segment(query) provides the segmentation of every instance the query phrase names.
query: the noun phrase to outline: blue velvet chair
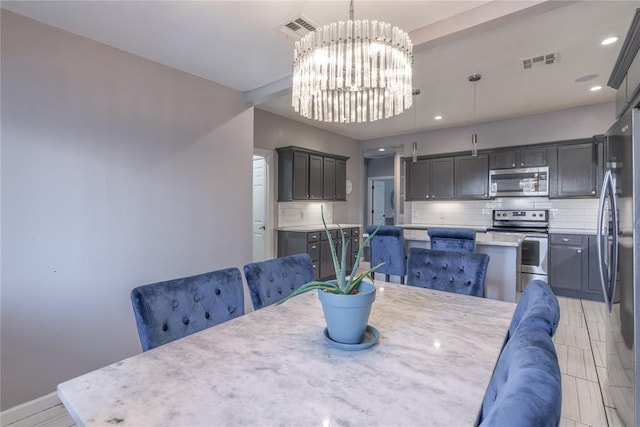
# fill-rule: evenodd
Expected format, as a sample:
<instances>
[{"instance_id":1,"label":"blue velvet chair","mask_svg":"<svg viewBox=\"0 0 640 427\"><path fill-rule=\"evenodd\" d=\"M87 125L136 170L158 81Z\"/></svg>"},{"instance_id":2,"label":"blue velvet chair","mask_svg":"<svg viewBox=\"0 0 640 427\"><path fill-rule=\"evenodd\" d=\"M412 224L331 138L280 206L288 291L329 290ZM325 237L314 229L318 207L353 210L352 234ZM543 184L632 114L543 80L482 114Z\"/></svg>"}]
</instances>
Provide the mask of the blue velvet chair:
<instances>
[{"instance_id":1,"label":"blue velvet chair","mask_svg":"<svg viewBox=\"0 0 640 427\"><path fill-rule=\"evenodd\" d=\"M244 297L241 273L238 268L229 268L198 275L145 285L134 288L131 292L131 300L143 352L226 321L244 315Z\"/></svg>"},{"instance_id":2,"label":"blue velvet chair","mask_svg":"<svg viewBox=\"0 0 640 427\"><path fill-rule=\"evenodd\" d=\"M548 284L541 280L532 280L525 288L519 300L510 325L508 333L508 338L514 334L517 328L527 326L537 327L543 330L552 337L555 333L560 319L560 308L557 298Z\"/></svg>"},{"instance_id":3,"label":"blue velvet chair","mask_svg":"<svg viewBox=\"0 0 640 427\"><path fill-rule=\"evenodd\" d=\"M547 332L537 327L523 326L518 328L506 345L500 356L484 397L479 419L481 427L557 427L560 421L562 396L561 376L556 353L552 340Z\"/></svg>"},{"instance_id":4,"label":"blue velvet chair","mask_svg":"<svg viewBox=\"0 0 640 427\"><path fill-rule=\"evenodd\" d=\"M244 272L254 308L256 310L272 304L291 294L296 289L302 285L314 280L313 264L308 254L298 254L244 265Z\"/></svg>"},{"instance_id":5,"label":"blue velvet chair","mask_svg":"<svg viewBox=\"0 0 640 427\"><path fill-rule=\"evenodd\" d=\"M483 297L487 269L490 257L485 254L476 253L441 251L419 248L409 248L407 284L427 288L474 296Z\"/></svg>"},{"instance_id":6,"label":"blue velvet chair","mask_svg":"<svg viewBox=\"0 0 640 427\"><path fill-rule=\"evenodd\" d=\"M476 231L472 229L458 228L435 228L428 228L428 234L430 239L431 249L436 250L464 252L476 252Z\"/></svg>"},{"instance_id":7,"label":"blue velvet chair","mask_svg":"<svg viewBox=\"0 0 640 427\"><path fill-rule=\"evenodd\" d=\"M373 236L369 242L370 252L370 263L371 267L375 266L384 261L383 266L376 270L376 273L380 273L385 274L385 279L388 283L390 279L390 275L395 275L400 277L400 282L404 284L406 272L406 263L403 228L395 226L380 226L377 233ZM370 235L376 230L377 226L370 225L365 228L366 233Z\"/></svg>"}]
</instances>

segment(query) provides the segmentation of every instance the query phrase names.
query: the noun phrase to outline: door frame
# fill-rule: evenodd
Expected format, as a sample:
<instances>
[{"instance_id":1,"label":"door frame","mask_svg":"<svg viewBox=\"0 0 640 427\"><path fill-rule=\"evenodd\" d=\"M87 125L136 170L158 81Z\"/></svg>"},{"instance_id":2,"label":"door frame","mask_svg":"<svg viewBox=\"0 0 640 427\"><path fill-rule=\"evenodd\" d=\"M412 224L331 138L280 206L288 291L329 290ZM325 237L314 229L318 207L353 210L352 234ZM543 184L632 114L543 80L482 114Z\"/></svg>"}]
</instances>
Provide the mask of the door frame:
<instances>
[{"instance_id":1,"label":"door frame","mask_svg":"<svg viewBox=\"0 0 640 427\"><path fill-rule=\"evenodd\" d=\"M373 223L373 217L372 213L373 205L373 181L380 180L392 180L394 189L395 190L395 185L396 181L394 176L378 176L374 177L368 177L367 184L367 220L369 225L378 225ZM397 209L394 205L394 211ZM396 193L394 190L394 195Z\"/></svg>"},{"instance_id":2,"label":"door frame","mask_svg":"<svg viewBox=\"0 0 640 427\"><path fill-rule=\"evenodd\" d=\"M274 196L274 190L275 186L273 172L273 151L254 147L253 151L253 155L265 158L265 184L266 193L264 211L265 219L265 230L264 234L265 242L265 259L272 259L275 255L275 228L273 220L276 216L274 214L275 209Z\"/></svg>"}]
</instances>

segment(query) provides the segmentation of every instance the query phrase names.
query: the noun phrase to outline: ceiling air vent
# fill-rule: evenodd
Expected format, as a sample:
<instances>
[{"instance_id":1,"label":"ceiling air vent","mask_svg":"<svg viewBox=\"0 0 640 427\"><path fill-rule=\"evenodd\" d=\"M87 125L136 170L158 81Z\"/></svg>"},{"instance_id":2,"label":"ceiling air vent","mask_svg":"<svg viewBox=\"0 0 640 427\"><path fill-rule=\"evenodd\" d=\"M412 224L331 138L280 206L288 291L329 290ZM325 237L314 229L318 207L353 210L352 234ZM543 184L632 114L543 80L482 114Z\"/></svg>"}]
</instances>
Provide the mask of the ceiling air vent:
<instances>
[{"instance_id":1,"label":"ceiling air vent","mask_svg":"<svg viewBox=\"0 0 640 427\"><path fill-rule=\"evenodd\" d=\"M536 56L531 58L523 59L522 62L522 67L526 70L543 65L550 65L558 62L558 53L548 53L550 54Z\"/></svg>"},{"instance_id":2,"label":"ceiling air vent","mask_svg":"<svg viewBox=\"0 0 640 427\"><path fill-rule=\"evenodd\" d=\"M308 33L316 30L317 26L304 16L300 15L297 17L292 19L281 27L280 31L286 35L286 36L295 40L299 40Z\"/></svg>"}]
</instances>

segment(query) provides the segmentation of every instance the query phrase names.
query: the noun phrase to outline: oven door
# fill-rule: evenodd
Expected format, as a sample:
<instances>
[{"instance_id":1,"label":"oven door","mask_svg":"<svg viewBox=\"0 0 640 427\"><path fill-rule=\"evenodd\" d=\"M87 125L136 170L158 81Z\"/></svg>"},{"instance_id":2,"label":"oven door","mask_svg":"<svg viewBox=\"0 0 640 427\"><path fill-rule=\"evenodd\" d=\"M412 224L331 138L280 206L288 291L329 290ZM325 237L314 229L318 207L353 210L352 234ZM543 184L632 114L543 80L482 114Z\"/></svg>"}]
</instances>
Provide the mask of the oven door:
<instances>
[{"instance_id":1,"label":"oven door","mask_svg":"<svg viewBox=\"0 0 640 427\"><path fill-rule=\"evenodd\" d=\"M526 235L522 245L521 255L522 259L521 264L521 272L539 275L548 275L548 235Z\"/></svg>"}]
</instances>

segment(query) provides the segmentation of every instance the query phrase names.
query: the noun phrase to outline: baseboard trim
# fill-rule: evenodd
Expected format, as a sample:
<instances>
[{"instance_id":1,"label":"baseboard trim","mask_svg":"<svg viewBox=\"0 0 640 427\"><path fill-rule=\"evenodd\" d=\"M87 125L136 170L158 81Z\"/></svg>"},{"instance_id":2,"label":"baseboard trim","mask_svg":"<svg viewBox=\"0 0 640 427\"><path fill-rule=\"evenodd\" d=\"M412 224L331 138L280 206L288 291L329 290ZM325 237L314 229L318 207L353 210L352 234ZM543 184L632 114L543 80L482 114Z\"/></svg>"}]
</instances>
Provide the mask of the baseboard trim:
<instances>
[{"instance_id":1,"label":"baseboard trim","mask_svg":"<svg viewBox=\"0 0 640 427\"><path fill-rule=\"evenodd\" d=\"M0 412L0 423L2 427L6 426L50 408L58 405L61 403L55 391L51 393L28 402L15 406L4 411Z\"/></svg>"}]
</instances>

